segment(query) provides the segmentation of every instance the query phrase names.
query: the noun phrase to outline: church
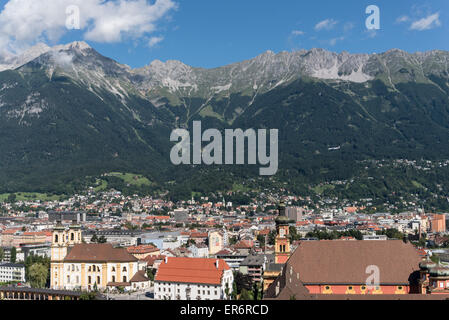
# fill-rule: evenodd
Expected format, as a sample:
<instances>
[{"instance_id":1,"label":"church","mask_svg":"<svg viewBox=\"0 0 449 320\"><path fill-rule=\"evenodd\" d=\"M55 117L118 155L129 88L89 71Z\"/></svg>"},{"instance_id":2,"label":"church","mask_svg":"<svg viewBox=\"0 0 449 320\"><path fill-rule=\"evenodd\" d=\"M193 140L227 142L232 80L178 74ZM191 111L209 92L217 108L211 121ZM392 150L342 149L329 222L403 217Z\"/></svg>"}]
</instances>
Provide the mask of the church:
<instances>
[{"instance_id":1,"label":"church","mask_svg":"<svg viewBox=\"0 0 449 320\"><path fill-rule=\"evenodd\" d=\"M121 287L127 290L132 290L143 289L149 286L150 282L146 275L146 264L140 261L134 256L128 252L126 248L115 248L110 244L87 244L82 241L81 227L75 223L66 228L59 221L53 230L52 238L51 253L50 284L52 289L65 290L100 290L111 289Z\"/></svg>"}]
</instances>

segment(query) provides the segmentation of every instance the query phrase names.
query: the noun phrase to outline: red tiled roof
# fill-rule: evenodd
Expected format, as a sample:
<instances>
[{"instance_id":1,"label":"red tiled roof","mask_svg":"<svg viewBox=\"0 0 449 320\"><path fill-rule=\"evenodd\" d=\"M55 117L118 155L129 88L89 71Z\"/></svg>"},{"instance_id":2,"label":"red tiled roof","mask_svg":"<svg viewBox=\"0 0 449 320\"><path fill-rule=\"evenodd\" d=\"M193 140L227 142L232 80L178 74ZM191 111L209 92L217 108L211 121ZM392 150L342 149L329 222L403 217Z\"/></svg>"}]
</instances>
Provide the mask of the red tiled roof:
<instances>
[{"instance_id":1,"label":"red tiled roof","mask_svg":"<svg viewBox=\"0 0 449 320\"><path fill-rule=\"evenodd\" d=\"M208 233L202 233L198 232L196 233L191 233L190 238L206 238L208 237Z\"/></svg>"},{"instance_id":2,"label":"red tiled roof","mask_svg":"<svg viewBox=\"0 0 449 320\"><path fill-rule=\"evenodd\" d=\"M230 269L227 263L221 259L197 258L167 257L167 264L164 260L159 267L158 271L155 278L155 281L162 282L169 282L192 283L220 285L224 271ZM216 261L218 261L218 269L216 266Z\"/></svg>"},{"instance_id":3,"label":"red tiled roof","mask_svg":"<svg viewBox=\"0 0 449 320\"><path fill-rule=\"evenodd\" d=\"M140 260L143 261L147 262L147 266L153 266L155 262L156 261L165 259L165 255L159 255L155 256L148 256L143 259Z\"/></svg>"},{"instance_id":4,"label":"red tiled roof","mask_svg":"<svg viewBox=\"0 0 449 320\"><path fill-rule=\"evenodd\" d=\"M159 249L151 245L138 245L140 246L136 246L128 247L126 248L129 253L134 254L142 254L155 252L160 250Z\"/></svg>"},{"instance_id":5,"label":"red tiled roof","mask_svg":"<svg viewBox=\"0 0 449 320\"><path fill-rule=\"evenodd\" d=\"M234 247L234 248L239 249L249 249L254 247L254 242L249 240L240 240Z\"/></svg>"}]
</instances>

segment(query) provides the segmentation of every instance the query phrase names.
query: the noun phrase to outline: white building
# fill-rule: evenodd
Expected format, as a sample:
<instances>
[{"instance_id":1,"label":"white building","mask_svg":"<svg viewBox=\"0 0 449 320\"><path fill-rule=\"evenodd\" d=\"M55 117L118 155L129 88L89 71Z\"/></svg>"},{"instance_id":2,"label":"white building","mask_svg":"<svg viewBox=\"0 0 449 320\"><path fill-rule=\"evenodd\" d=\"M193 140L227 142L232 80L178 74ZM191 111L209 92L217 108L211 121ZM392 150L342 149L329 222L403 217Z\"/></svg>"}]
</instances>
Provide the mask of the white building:
<instances>
[{"instance_id":1,"label":"white building","mask_svg":"<svg viewBox=\"0 0 449 320\"><path fill-rule=\"evenodd\" d=\"M192 253L191 257L192 256L194 258L205 258L209 257L209 247L203 244L193 244L188 248Z\"/></svg>"},{"instance_id":2,"label":"white building","mask_svg":"<svg viewBox=\"0 0 449 320\"><path fill-rule=\"evenodd\" d=\"M114 248L112 244L82 243L81 230L79 225L71 225L68 230L59 222L53 230L51 252L51 268L50 272L51 288L59 290L74 290L79 289L92 291L96 288L100 290L122 287L129 290L138 289L149 286L150 281L145 274L146 265L139 263L139 260L131 254L124 248Z\"/></svg>"},{"instance_id":3,"label":"white building","mask_svg":"<svg viewBox=\"0 0 449 320\"><path fill-rule=\"evenodd\" d=\"M25 282L25 267L23 264L7 263L0 263L0 283L12 282L14 281L21 282Z\"/></svg>"},{"instance_id":4,"label":"white building","mask_svg":"<svg viewBox=\"0 0 449 320\"><path fill-rule=\"evenodd\" d=\"M233 282L234 280L232 270L225 261L218 259L194 258L189 258L167 257L160 265L156 274L154 284L154 294L155 300L223 300L228 298L232 292Z\"/></svg>"}]
</instances>

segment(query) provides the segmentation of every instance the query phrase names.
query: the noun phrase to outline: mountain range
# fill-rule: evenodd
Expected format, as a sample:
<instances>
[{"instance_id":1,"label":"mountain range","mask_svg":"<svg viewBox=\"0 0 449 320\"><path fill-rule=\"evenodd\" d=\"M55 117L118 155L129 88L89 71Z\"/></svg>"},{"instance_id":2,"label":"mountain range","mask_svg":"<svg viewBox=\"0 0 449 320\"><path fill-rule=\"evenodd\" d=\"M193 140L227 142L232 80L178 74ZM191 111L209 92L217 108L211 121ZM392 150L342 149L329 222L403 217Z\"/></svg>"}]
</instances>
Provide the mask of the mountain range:
<instances>
[{"instance_id":1,"label":"mountain range","mask_svg":"<svg viewBox=\"0 0 449 320\"><path fill-rule=\"evenodd\" d=\"M172 145L169 140L171 130L178 127L188 128L194 120L202 120L204 128L279 128L280 171L279 178L287 181L292 177L301 177L302 181L317 181L347 177L355 163L369 159L449 159L449 52L436 50L427 52L408 53L397 49L377 54L335 53L320 49L275 53L268 51L252 59L213 69L191 67L179 61L155 61L142 68L134 69L103 56L83 41L52 47L40 44L20 55L0 56L0 192L25 191L55 191L75 185L86 176L97 176L111 171L132 172L146 175L150 180L162 184L170 182L180 184L208 168L173 167L169 157ZM231 174L246 177L246 171L238 168Z\"/></svg>"}]
</instances>

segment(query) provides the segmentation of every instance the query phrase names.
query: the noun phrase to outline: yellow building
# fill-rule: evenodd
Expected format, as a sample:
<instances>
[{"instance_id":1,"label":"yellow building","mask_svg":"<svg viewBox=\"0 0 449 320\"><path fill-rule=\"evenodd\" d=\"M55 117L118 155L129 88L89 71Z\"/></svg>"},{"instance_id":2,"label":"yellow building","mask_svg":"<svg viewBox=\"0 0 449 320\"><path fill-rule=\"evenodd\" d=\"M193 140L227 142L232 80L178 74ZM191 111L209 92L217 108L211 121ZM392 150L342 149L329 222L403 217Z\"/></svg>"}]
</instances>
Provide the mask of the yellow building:
<instances>
[{"instance_id":1,"label":"yellow building","mask_svg":"<svg viewBox=\"0 0 449 320\"><path fill-rule=\"evenodd\" d=\"M124 248L115 248L110 244L90 244L82 243L81 228L77 225L71 225L67 230L59 221L53 231L51 251L51 288L55 289L74 290L78 289L85 290L92 290L96 288L100 290L113 287L123 287L129 290L146 288L150 283L145 273L146 267L145 263L140 263L138 259L131 254Z\"/></svg>"},{"instance_id":2,"label":"yellow building","mask_svg":"<svg viewBox=\"0 0 449 320\"><path fill-rule=\"evenodd\" d=\"M279 276L284 265L288 260L291 254L290 250L289 229L288 218L286 215L286 208L283 202L278 207L279 214L276 220L276 225L277 235L275 239L275 262L267 265L264 271L263 276L263 291L265 292L268 288Z\"/></svg>"}]
</instances>

